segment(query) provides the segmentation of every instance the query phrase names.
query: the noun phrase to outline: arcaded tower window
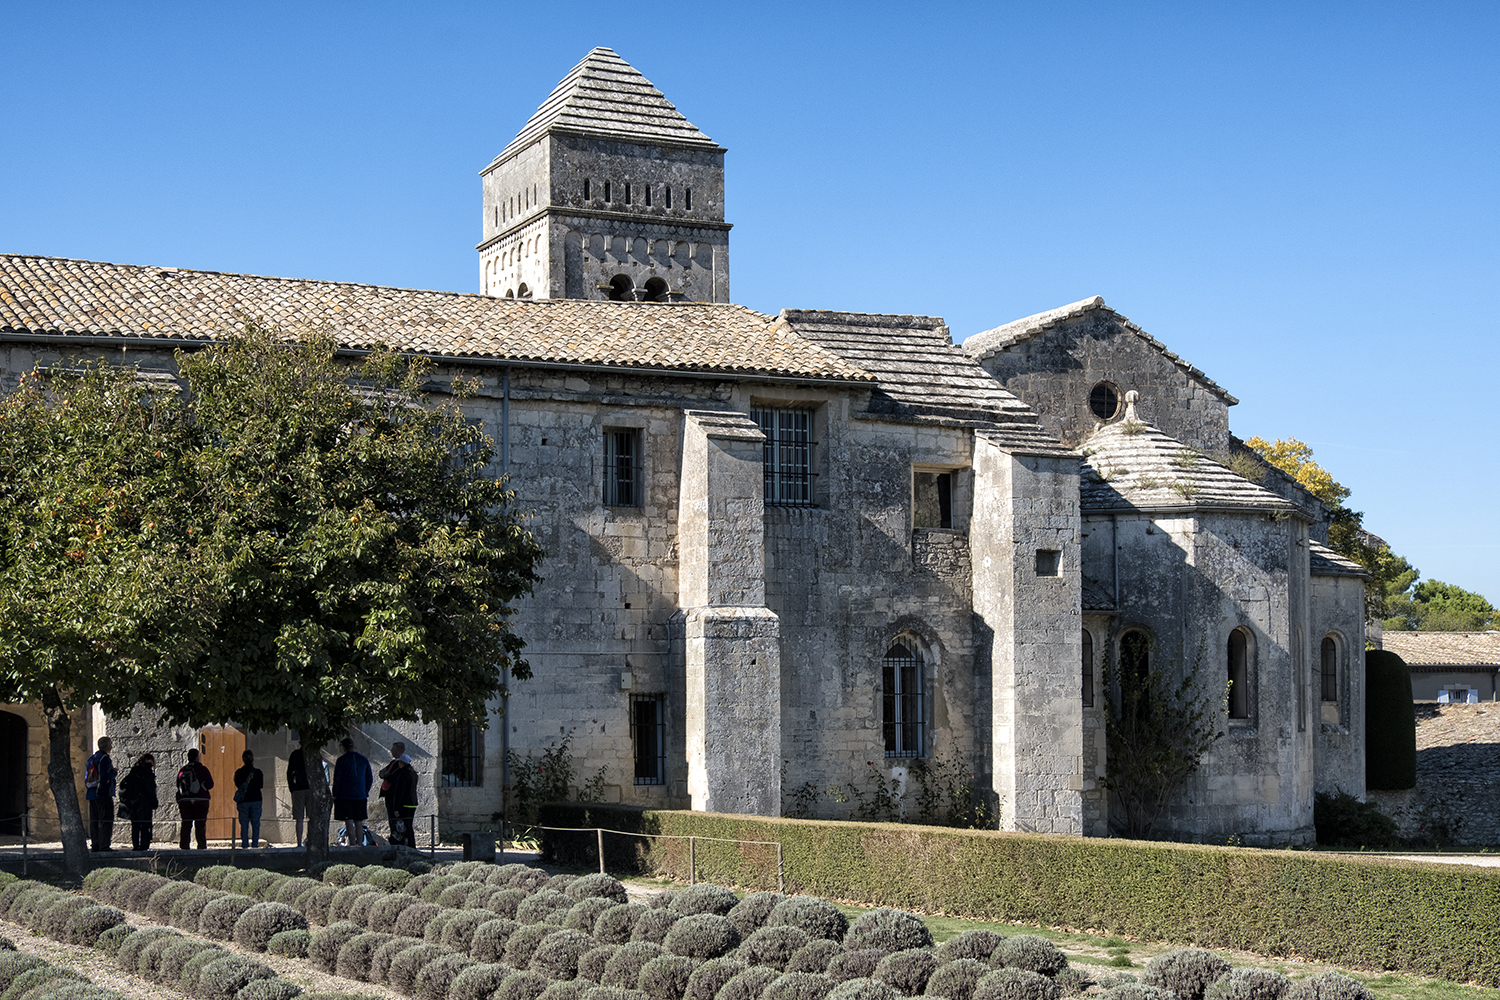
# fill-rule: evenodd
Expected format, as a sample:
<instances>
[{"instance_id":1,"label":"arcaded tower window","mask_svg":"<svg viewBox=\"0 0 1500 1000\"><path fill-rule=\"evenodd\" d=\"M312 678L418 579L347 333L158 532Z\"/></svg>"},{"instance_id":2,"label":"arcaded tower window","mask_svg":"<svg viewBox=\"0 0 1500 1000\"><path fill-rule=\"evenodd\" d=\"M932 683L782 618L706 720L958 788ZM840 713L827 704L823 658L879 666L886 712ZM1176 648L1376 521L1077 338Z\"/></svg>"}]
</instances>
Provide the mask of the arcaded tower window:
<instances>
[{"instance_id":1,"label":"arcaded tower window","mask_svg":"<svg viewBox=\"0 0 1500 1000\"><path fill-rule=\"evenodd\" d=\"M1120 405L1120 395L1117 387L1108 382L1100 382L1093 387L1089 396L1089 407L1094 416L1101 420L1111 420L1118 414Z\"/></svg>"}]
</instances>

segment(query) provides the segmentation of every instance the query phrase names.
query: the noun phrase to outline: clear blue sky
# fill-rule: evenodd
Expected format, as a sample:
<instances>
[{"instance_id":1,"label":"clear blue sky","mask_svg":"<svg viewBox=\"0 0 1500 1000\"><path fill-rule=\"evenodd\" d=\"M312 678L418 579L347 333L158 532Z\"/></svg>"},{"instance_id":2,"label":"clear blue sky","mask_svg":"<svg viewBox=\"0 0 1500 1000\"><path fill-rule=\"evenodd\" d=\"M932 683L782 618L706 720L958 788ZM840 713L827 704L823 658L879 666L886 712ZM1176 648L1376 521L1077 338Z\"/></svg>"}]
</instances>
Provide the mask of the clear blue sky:
<instances>
[{"instance_id":1,"label":"clear blue sky","mask_svg":"<svg viewBox=\"0 0 1500 1000\"><path fill-rule=\"evenodd\" d=\"M733 298L757 309L828 308L944 315L957 338L1096 293L1243 399L1230 415L1239 436L1299 436L1354 494L1350 504L1424 573L1500 599L1500 535L1496 535L1497 286L1500 275L1500 3L701 4L48 4L0 0L6 54L4 127L0 127L0 251L476 291L480 200L478 174L589 47L607 44L642 71L696 124L727 148Z\"/></svg>"}]
</instances>

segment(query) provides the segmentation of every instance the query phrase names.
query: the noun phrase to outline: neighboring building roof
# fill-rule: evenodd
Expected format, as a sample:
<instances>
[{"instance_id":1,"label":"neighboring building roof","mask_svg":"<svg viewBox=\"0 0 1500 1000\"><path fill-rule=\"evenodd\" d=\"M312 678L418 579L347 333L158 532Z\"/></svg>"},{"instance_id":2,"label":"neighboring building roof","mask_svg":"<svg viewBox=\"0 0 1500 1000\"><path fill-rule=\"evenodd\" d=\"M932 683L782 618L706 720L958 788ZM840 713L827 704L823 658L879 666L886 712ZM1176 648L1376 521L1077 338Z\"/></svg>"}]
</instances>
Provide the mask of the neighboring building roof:
<instances>
[{"instance_id":1,"label":"neighboring building roof","mask_svg":"<svg viewBox=\"0 0 1500 1000\"><path fill-rule=\"evenodd\" d=\"M642 74L607 47L596 47L565 76L495 162L535 142L546 132L564 132L637 142L658 143L718 150L722 148L687 120Z\"/></svg>"},{"instance_id":2,"label":"neighboring building roof","mask_svg":"<svg viewBox=\"0 0 1500 1000\"><path fill-rule=\"evenodd\" d=\"M1078 319L1098 309L1113 315L1123 328L1137 336L1156 349L1183 371L1229 405L1236 405L1239 401L1200 370L1189 363L1121 314L1106 306L1102 296L1096 296L1023 318L971 336L964 341L962 349L977 361L982 361L1061 324Z\"/></svg>"},{"instance_id":3,"label":"neighboring building roof","mask_svg":"<svg viewBox=\"0 0 1500 1000\"><path fill-rule=\"evenodd\" d=\"M1282 497L1243 478L1141 420L1135 414L1136 391L1128 392L1125 418L1097 429L1084 443L1085 466L1080 485L1082 510L1091 512L1132 509L1159 510L1238 510L1279 511L1307 516L1303 510Z\"/></svg>"},{"instance_id":4,"label":"neighboring building roof","mask_svg":"<svg viewBox=\"0 0 1500 1000\"><path fill-rule=\"evenodd\" d=\"M574 366L606 366L728 375L871 382L871 376L834 354L783 329L772 317L732 304L499 299L482 295L15 255L0 255L0 336L55 337L60 339L133 338L171 344L218 339L235 332L248 316L292 330L327 330L344 348L367 349L382 345L403 352L458 359Z\"/></svg>"},{"instance_id":5,"label":"neighboring building roof","mask_svg":"<svg viewBox=\"0 0 1500 1000\"><path fill-rule=\"evenodd\" d=\"M1410 667L1453 667L1457 668L1479 666L1490 668L1500 667L1500 631L1491 630L1480 632L1447 632L1385 631L1381 638L1382 649L1396 653Z\"/></svg>"},{"instance_id":6,"label":"neighboring building roof","mask_svg":"<svg viewBox=\"0 0 1500 1000\"><path fill-rule=\"evenodd\" d=\"M1309 541L1310 556L1310 576L1351 576L1369 579L1371 575L1364 567L1327 546L1314 540Z\"/></svg>"}]
</instances>

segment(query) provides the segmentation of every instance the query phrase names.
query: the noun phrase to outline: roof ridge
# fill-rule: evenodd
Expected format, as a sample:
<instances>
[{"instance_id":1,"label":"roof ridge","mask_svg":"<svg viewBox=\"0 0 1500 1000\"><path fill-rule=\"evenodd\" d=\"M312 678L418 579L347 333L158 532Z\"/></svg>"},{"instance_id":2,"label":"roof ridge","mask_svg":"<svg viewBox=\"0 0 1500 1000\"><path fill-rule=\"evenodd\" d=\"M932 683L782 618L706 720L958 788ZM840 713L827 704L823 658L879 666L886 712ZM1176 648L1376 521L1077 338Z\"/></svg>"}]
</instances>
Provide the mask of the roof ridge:
<instances>
[{"instance_id":1,"label":"roof ridge","mask_svg":"<svg viewBox=\"0 0 1500 1000\"><path fill-rule=\"evenodd\" d=\"M884 320L889 322L875 323L867 322L863 325L887 326L909 328L917 324L929 323L947 329L947 322L941 317L918 314L892 314L837 310L827 310L783 308L780 312L783 317L795 316L808 319L819 317L836 317L854 320Z\"/></svg>"}]
</instances>

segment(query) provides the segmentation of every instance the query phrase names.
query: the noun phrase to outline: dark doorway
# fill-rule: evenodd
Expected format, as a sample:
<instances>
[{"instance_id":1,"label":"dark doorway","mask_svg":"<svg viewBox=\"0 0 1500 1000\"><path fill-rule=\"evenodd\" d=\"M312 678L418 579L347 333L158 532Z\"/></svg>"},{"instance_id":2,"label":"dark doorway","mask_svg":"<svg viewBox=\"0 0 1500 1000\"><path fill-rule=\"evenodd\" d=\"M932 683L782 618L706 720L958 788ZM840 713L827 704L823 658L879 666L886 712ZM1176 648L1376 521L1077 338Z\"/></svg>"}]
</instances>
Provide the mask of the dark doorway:
<instances>
[{"instance_id":1,"label":"dark doorway","mask_svg":"<svg viewBox=\"0 0 1500 1000\"><path fill-rule=\"evenodd\" d=\"M8 712L0 712L0 834L18 835L22 833L23 815L27 808L28 725L24 717Z\"/></svg>"}]
</instances>

